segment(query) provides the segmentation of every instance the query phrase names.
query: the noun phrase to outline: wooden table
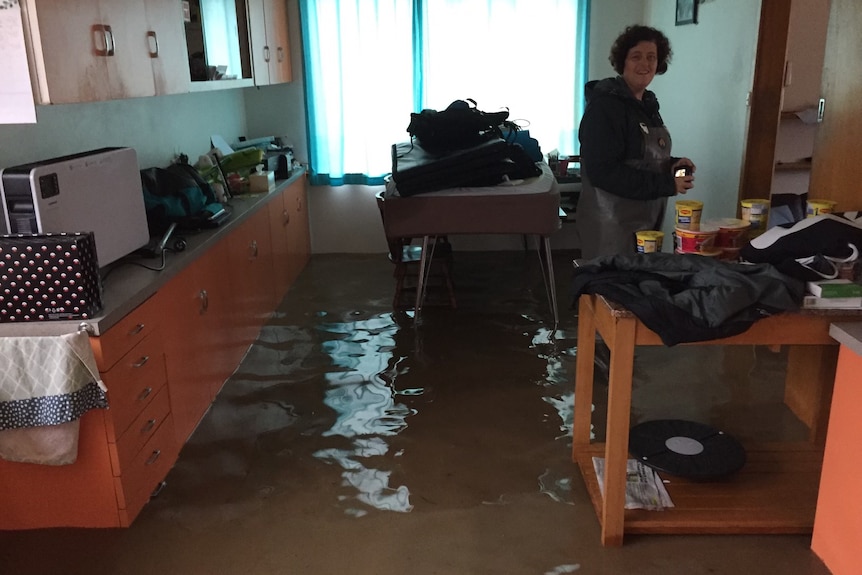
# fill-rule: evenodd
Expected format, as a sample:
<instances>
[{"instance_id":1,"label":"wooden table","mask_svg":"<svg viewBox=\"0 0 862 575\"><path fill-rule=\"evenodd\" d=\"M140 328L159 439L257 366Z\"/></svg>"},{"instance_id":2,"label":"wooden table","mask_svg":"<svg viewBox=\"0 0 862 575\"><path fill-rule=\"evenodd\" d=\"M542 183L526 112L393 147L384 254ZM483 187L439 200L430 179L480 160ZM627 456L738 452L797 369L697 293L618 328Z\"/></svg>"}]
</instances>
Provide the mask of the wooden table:
<instances>
[{"instance_id":1,"label":"wooden table","mask_svg":"<svg viewBox=\"0 0 862 575\"><path fill-rule=\"evenodd\" d=\"M586 294L579 298L578 341L574 406L573 459L579 466L601 525L601 541L604 546L621 546L624 533L657 534L808 533L812 530L838 347L828 331L832 322L860 320L862 312L849 310L810 310L776 315L758 321L747 331L736 336L684 345L746 345L789 346L784 399L789 408L810 429L808 441L746 445L747 462L744 468L727 479L697 482L675 477L667 487L675 507L662 511L628 510L624 509L635 345L664 345L657 334L646 327L634 314L600 296ZM605 443L593 443L590 439L596 332L610 348L610 362ZM599 487L592 461L593 456L605 457L604 498Z\"/></svg>"}]
</instances>

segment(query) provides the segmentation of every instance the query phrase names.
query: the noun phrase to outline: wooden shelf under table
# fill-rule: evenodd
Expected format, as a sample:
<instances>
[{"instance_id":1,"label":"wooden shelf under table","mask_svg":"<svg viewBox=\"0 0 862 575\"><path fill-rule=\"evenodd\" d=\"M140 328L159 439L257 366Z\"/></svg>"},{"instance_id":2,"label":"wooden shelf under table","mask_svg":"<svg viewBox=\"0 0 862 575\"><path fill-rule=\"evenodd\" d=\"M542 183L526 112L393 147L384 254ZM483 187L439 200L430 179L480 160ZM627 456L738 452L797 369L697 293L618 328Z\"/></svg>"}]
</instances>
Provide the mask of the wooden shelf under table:
<instances>
[{"instance_id":1,"label":"wooden shelf under table","mask_svg":"<svg viewBox=\"0 0 862 575\"><path fill-rule=\"evenodd\" d=\"M746 446L747 462L743 469L728 478L706 481L694 481L661 473L670 497L676 507L658 511L630 509L624 513L624 532L628 534L791 534L810 533L812 529L823 454L808 443L782 444ZM604 444L596 443L578 453L576 458L596 513L601 521L603 499L591 458L604 456Z\"/></svg>"},{"instance_id":2,"label":"wooden shelf under table","mask_svg":"<svg viewBox=\"0 0 862 575\"><path fill-rule=\"evenodd\" d=\"M602 528L602 544L606 546L622 545L624 533L700 534L705 533L807 533L812 531L837 352L837 343L828 333L831 322L862 320L862 312L851 310L822 313L812 310L780 314L757 321L745 332L736 336L684 345L789 345L784 399L789 408L809 429L809 441L746 446L748 460L744 469L721 481L699 482L673 477L667 488L675 508L664 511L625 510L626 463L632 394L632 373L635 347L663 345L659 337L628 310L600 296L585 294L579 298L578 349L575 383L573 438L573 460L578 463ZM605 443L591 443L591 431L595 341L597 332L611 349ZM605 458L605 497L600 491L592 463L593 455Z\"/></svg>"}]
</instances>

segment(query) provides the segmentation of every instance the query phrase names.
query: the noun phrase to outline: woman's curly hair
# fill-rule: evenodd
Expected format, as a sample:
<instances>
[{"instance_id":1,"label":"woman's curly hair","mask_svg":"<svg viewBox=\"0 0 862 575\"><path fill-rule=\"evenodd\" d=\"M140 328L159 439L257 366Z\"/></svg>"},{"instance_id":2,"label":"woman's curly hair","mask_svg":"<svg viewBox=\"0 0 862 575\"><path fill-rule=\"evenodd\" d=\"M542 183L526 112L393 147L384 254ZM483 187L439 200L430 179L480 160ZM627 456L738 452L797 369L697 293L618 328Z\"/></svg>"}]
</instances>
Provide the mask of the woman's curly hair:
<instances>
[{"instance_id":1,"label":"woman's curly hair","mask_svg":"<svg viewBox=\"0 0 862 575\"><path fill-rule=\"evenodd\" d=\"M660 31L651 27L639 25L627 26L624 32L617 37L611 49L609 59L615 71L619 74L623 73L626 58L630 49L643 41L656 43L657 51L657 68L656 73L660 75L666 72L672 56L672 52L668 38Z\"/></svg>"}]
</instances>

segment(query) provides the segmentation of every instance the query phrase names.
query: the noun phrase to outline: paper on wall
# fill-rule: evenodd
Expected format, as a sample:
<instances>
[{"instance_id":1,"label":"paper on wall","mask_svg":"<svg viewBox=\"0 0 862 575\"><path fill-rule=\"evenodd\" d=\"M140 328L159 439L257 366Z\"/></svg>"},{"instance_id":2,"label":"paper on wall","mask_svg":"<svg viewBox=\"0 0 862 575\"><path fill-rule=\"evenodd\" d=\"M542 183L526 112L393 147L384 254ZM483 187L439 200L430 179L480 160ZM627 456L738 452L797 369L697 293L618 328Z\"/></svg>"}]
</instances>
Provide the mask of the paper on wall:
<instances>
[{"instance_id":1,"label":"paper on wall","mask_svg":"<svg viewBox=\"0 0 862 575\"><path fill-rule=\"evenodd\" d=\"M0 124L17 124L36 123L36 116L28 65L20 6L18 0L0 0Z\"/></svg>"}]
</instances>

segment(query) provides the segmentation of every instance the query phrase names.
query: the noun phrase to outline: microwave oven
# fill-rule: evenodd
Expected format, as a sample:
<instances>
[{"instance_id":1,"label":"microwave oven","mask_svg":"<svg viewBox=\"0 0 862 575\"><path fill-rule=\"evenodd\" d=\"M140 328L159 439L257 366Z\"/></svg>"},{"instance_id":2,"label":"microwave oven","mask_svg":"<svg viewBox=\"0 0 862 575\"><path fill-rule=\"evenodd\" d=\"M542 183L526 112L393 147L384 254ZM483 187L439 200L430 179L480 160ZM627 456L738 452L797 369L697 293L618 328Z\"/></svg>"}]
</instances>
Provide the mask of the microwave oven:
<instances>
[{"instance_id":1,"label":"microwave oven","mask_svg":"<svg viewBox=\"0 0 862 575\"><path fill-rule=\"evenodd\" d=\"M16 166L0 170L0 197L2 201L4 233L15 234L93 232L99 266L103 267L144 246L150 241L139 168L135 150L127 147L110 147Z\"/></svg>"}]
</instances>

